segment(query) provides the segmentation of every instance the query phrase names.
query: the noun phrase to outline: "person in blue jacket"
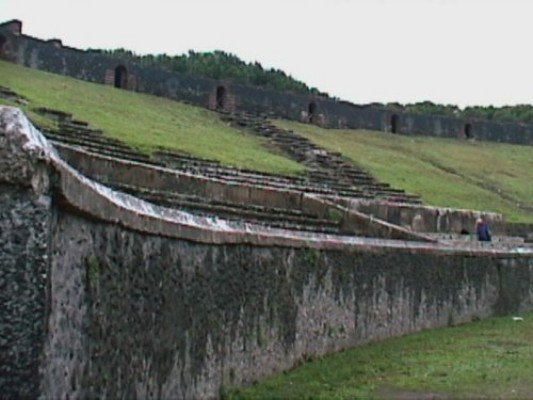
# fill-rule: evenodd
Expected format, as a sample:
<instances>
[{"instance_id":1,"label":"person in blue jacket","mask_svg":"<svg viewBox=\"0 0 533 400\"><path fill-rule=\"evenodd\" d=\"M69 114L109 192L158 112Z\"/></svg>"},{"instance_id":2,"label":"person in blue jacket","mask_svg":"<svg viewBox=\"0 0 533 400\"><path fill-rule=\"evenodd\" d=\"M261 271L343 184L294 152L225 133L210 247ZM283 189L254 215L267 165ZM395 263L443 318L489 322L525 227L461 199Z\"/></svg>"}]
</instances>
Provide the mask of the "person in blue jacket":
<instances>
[{"instance_id":1,"label":"person in blue jacket","mask_svg":"<svg viewBox=\"0 0 533 400\"><path fill-rule=\"evenodd\" d=\"M491 240L491 236L489 228L487 223L486 223L481 217L477 219L476 224L476 234L479 241L486 242L490 242Z\"/></svg>"}]
</instances>

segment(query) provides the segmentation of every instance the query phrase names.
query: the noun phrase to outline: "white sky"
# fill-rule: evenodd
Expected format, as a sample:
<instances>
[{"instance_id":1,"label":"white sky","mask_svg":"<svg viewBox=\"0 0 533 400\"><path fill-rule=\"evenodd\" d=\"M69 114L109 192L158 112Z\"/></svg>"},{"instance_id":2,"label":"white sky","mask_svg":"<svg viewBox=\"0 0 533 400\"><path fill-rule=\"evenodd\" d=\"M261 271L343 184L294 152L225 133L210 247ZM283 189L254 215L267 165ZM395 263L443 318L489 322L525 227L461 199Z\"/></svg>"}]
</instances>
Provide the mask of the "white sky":
<instances>
[{"instance_id":1,"label":"white sky","mask_svg":"<svg viewBox=\"0 0 533 400\"><path fill-rule=\"evenodd\" d=\"M198 51L222 50L235 54L247 62L258 61L266 68L280 68L297 79L339 98L360 104L374 102L414 102L428 100L438 103L465 105L507 105L533 103L533 0L200 0L0 0L0 22L15 18L23 21L23 33L45 39L60 38L65 45L80 48L126 48L138 53L153 53L182 54L191 49Z\"/></svg>"}]
</instances>

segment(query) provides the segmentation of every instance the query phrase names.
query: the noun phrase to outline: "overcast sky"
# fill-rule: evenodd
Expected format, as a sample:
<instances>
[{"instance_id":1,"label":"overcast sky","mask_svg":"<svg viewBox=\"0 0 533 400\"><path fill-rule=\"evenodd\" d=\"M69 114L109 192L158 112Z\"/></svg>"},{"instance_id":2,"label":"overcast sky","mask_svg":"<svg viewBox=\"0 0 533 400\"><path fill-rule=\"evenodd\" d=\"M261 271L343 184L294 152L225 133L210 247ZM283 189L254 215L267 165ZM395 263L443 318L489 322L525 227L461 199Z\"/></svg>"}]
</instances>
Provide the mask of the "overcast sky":
<instances>
[{"instance_id":1,"label":"overcast sky","mask_svg":"<svg viewBox=\"0 0 533 400\"><path fill-rule=\"evenodd\" d=\"M182 54L191 49L198 51L221 50L235 54L247 62L258 61L266 68L278 68L309 85L345 100L360 104L374 102L414 102L427 100L439 103L465 105L513 105L533 102L533 0L206 0L0 0L0 21L19 19L23 21L23 33L45 39L60 38L65 45L78 48L126 48L142 54L153 53Z\"/></svg>"}]
</instances>

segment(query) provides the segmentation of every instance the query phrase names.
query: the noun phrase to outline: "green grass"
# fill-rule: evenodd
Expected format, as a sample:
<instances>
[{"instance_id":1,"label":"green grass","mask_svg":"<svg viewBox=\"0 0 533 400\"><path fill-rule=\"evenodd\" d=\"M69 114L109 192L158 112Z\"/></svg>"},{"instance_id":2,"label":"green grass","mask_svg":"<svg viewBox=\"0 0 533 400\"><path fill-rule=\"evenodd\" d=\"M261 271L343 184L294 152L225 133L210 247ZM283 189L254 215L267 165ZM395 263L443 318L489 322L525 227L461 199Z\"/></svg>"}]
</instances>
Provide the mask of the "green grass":
<instances>
[{"instance_id":1,"label":"green grass","mask_svg":"<svg viewBox=\"0 0 533 400\"><path fill-rule=\"evenodd\" d=\"M90 83L32 69L5 62L0 62L0 84L27 98L30 102L29 106L22 107L32 120L40 125L49 126L51 122L31 111L39 106L72 113L74 118L89 122L94 127L102 129L106 135L122 140L141 150L149 152L160 146L189 153L196 156L218 160L225 164L262 171L285 174L297 174L303 171L303 166L274 152L263 139L235 129L222 122L216 114L205 109L158 97L130 92L99 84ZM7 101L0 99L0 104L15 105Z\"/></svg>"},{"instance_id":2,"label":"green grass","mask_svg":"<svg viewBox=\"0 0 533 400\"><path fill-rule=\"evenodd\" d=\"M498 398L513 399L533 399L533 313L525 314L523 322L516 322L511 317L493 318L460 326L423 332L399 338L390 339L311 361L293 370L260 383L253 387L229 391L223 396L228 399L401 399L439 398L454 399L494 399Z\"/></svg>"},{"instance_id":3,"label":"green grass","mask_svg":"<svg viewBox=\"0 0 533 400\"><path fill-rule=\"evenodd\" d=\"M518 202L533 210L533 146L527 146L426 137L405 136L373 131L324 129L311 125L279 120L275 124L287 129L291 129L327 149L340 152L354 163L369 171L380 180L389 183L393 186L421 196L425 203L440 206L502 212L508 221L533 223L533 213L516 206Z\"/></svg>"}]
</instances>

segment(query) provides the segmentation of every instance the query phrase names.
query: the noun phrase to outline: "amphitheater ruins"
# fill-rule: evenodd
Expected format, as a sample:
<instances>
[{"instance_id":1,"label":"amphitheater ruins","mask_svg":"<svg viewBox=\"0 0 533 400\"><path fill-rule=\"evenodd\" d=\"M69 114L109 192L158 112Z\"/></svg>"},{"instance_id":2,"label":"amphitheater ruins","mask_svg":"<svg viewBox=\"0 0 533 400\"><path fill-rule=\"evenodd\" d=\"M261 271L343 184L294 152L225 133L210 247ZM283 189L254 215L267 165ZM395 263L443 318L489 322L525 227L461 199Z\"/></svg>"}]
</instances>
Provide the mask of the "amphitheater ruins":
<instances>
[{"instance_id":1,"label":"amphitheater ruins","mask_svg":"<svg viewBox=\"0 0 533 400\"><path fill-rule=\"evenodd\" d=\"M293 132L274 127L263 115L276 115L321 125L376 129L405 134L429 133L449 137L474 136L481 139L533 145L533 127L425 116L391 114L385 110L219 82L146 69L121 61L63 46L59 40L46 41L22 35L20 20L0 24L0 59L125 89L152 93L220 111L221 118L269 138L310 167L307 177L278 176L225 167L215 162L166 151L147 156L58 110L40 109L41 114L56 121L57 130L38 130L17 107L0 106L0 393L7 398L217 398L223 389L246 385L292 367L307 359L393 336L461 323L494 315L533 310L533 247L522 237L509 236L502 214L425 206L418 197L393 188ZM484 245L457 234L463 227L471 227L480 214L487 216L496 235L493 243ZM17 99L20 94L2 87L2 96Z\"/></svg>"}]
</instances>

